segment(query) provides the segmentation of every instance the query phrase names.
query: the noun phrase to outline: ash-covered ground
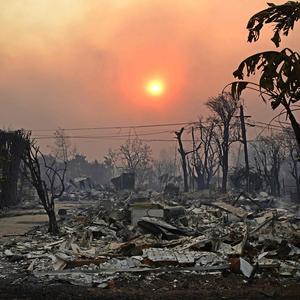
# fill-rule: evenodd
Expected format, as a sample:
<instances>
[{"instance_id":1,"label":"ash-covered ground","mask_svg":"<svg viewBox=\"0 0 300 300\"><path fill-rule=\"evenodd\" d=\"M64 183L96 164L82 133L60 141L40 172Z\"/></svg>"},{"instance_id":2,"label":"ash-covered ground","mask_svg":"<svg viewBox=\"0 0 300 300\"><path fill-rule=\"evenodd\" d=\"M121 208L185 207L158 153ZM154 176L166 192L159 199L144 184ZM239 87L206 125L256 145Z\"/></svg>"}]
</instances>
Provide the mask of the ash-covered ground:
<instances>
[{"instance_id":1,"label":"ash-covered ground","mask_svg":"<svg viewBox=\"0 0 300 300\"><path fill-rule=\"evenodd\" d=\"M123 192L113 193L103 192L89 199L61 202L57 202L57 211L60 210L60 233L54 237L47 232L47 219L41 208L27 204L2 213L0 220L1 227L0 266L0 285L1 299L181 299L297 299L300 294L300 219L298 206L269 196L265 193L252 197L230 194L214 197L200 193L185 193L177 195L167 195L160 193L134 192Z\"/></svg>"}]
</instances>

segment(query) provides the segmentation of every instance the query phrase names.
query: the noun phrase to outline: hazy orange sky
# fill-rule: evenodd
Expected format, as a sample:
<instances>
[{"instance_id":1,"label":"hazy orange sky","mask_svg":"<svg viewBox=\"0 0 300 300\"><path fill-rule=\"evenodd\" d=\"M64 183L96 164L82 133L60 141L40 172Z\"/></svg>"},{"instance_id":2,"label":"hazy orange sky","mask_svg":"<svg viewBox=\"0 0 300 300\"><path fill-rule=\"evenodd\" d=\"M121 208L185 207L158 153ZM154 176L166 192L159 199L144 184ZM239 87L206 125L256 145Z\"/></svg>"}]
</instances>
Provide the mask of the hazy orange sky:
<instances>
[{"instance_id":1,"label":"hazy orange sky","mask_svg":"<svg viewBox=\"0 0 300 300\"><path fill-rule=\"evenodd\" d=\"M37 129L112 126L189 121L195 120L198 116L208 114L203 104L209 97L217 95L227 83L233 79L232 73L242 59L260 50L274 49L273 44L269 40L271 33L265 29L262 40L255 44L248 44L245 26L250 16L256 12L266 7L266 1L256 0L186 0L182 1L166 0L11 0L0 2L0 105L0 127ZM85 142L81 140L74 140L79 151L86 153L90 158L101 157L110 146L110 142L101 140ZM269 106L262 105L253 94L247 104L248 111L256 120L267 120L271 113ZM144 91L147 81L158 77L165 81L165 93L158 99L150 96ZM284 39L283 46L300 50L300 35L299 24L289 37Z\"/></svg>"}]
</instances>

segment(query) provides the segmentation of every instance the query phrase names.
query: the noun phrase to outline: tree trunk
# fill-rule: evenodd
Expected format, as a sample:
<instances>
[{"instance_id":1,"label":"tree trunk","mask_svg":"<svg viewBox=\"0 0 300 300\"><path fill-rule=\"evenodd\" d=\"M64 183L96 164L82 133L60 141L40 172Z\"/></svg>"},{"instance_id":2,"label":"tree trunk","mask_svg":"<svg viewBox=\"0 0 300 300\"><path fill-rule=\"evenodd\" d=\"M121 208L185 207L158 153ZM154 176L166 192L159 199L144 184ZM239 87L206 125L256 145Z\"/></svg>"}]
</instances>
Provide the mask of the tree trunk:
<instances>
[{"instance_id":1,"label":"tree trunk","mask_svg":"<svg viewBox=\"0 0 300 300\"><path fill-rule=\"evenodd\" d=\"M223 172L222 181L222 187L221 189L222 193L226 193L227 191L227 185L228 171L229 165L228 167L229 153L229 122L226 126L224 123L223 141L222 148L223 153L222 162L222 174Z\"/></svg>"},{"instance_id":2,"label":"tree trunk","mask_svg":"<svg viewBox=\"0 0 300 300\"><path fill-rule=\"evenodd\" d=\"M227 191L227 185L228 169L228 165L226 168L225 165L222 169L223 173L222 180L222 185L221 189L222 193L226 193Z\"/></svg>"},{"instance_id":3,"label":"tree trunk","mask_svg":"<svg viewBox=\"0 0 300 300\"><path fill-rule=\"evenodd\" d=\"M279 174L279 170L275 165L271 171L270 177L271 185L271 194L276 197L279 196L280 196L280 187Z\"/></svg>"},{"instance_id":4,"label":"tree trunk","mask_svg":"<svg viewBox=\"0 0 300 300\"><path fill-rule=\"evenodd\" d=\"M17 190L19 175L19 170L21 161L19 157L15 157L13 162L11 162L10 171L10 186L9 190L10 194L10 205L15 205L18 203Z\"/></svg>"},{"instance_id":5,"label":"tree trunk","mask_svg":"<svg viewBox=\"0 0 300 300\"><path fill-rule=\"evenodd\" d=\"M197 190L200 191L205 189L206 187L205 183L204 176L203 174L198 174L196 178L197 186Z\"/></svg>"},{"instance_id":6,"label":"tree trunk","mask_svg":"<svg viewBox=\"0 0 300 300\"><path fill-rule=\"evenodd\" d=\"M300 151L300 125L297 121L295 117L288 104L286 105L284 105L287 111L287 113L289 117L293 130L295 134L295 135L298 145Z\"/></svg>"},{"instance_id":7,"label":"tree trunk","mask_svg":"<svg viewBox=\"0 0 300 300\"><path fill-rule=\"evenodd\" d=\"M178 132L175 132L177 140L178 140L179 148L178 150L181 156L181 160L183 173L184 181L184 191L187 192L189 191L188 180L188 175L186 157L186 153L183 146L181 138L182 134L184 130L184 128L180 128L182 129Z\"/></svg>"},{"instance_id":8,"label":"tree trunk","mask_svg":"<svg viewBox=\"0 0 300 300\"><path fill-rule=\"evenodd\" d=\"M271 195L276 197L279 196L280 196L280 184L278 178L275 177L277 176L273 174L271 178L270 185L270 191Z\"/></svg>"},{"instance_id":9,"label":"tree trunk","mask_svg":"<svg viewBox=\"0 0 300 300\"><path fill-rule=\"evenodd\" d=\"M227 187L228 171L228 150L227 150L225 151L224 152L222 166L222 185L221 189L222 193L226 193L227 191Z\"/></svg>"},{"instance_id":10,"label":"tree trunk","mask_svg":"<svg viewBox=\"0 0 300 300\"><path fill-rule=\"evenodd\" d=\"M185 155L182 155L181 160L182 158L182 165L184 180L184 191L187 192L189 191L188 182L188 175L187 168L186 159Z\"/></svg>"},{"instance_id":11,"label":"tree trunk","mask_svg":"<svg viewBox=\"0 0 300 300\"><path fill-rule=\"evenodd\" d=\"M281 194L281 188L279 178L279 173L276 178L276 195L278 198Z\"/></svg>"},{"instance_id":12,"label":"tree trunk","mask_svg":"<svg viewBox=\"0 0 300 300\"><path fill-rule=\"evenodd\" d=\"M272 180L270 186L270 193L272 196L276 196L276 189L274 180Z\"/></svg>"},{"instance_id":13,"label":"tree trunk","mask_svg":"<svg viewBox=\"0 0 300 300\"><path fill-rule=\"evenodd\" d=\"M23 193L25 180L24 169L20 172L20 184L18 189L17 190L17 196L18 202L21 202L23 198Z\"/></svg>"},{"instance_id":14,"label":"tree trunk","mask_svg":"<svg viewBox=\"0 0 300 300\"><path fill-rule=\"evenodd\" d=\"M299 175L296 181L297 195L298 199L298 203L300 203L300 177Z\"/></svg>"},{"instance_id":15,"label":"tree trunk","mask_svg":"<svg viewBox=\"0 0 300 300\"><path fill-rule=\"evenodd\" d=\"M204 184L205 185L205 189L208 189L210 186L211 176L209 175L208 174L206 180Z\"/></svg>"},{"instance_id":16,"label":"tree trunk","mask_svg":"<svg viewBox=\"0 0 300 300\"><path fill-rule=\"evenodd\" d=\"M48 228L48 232L54 235L57 235L59 233L59 229L56 218L55 211L53 210L48 210L47 212L49 220Z\"/></svg>"},{"instance_id":17,"label":"tree trunk","mask_svg":"<svg viewBox=\"0 0 300 300\"><path fill-rule=\"evenodd\" d=\"M300 175L298 173L298 163L300 162L294 161L293 161L295 173L291 175L293 176L295 180L296 186L297 195L298 203L300 203Z\"/></svg>"}]
</instances>

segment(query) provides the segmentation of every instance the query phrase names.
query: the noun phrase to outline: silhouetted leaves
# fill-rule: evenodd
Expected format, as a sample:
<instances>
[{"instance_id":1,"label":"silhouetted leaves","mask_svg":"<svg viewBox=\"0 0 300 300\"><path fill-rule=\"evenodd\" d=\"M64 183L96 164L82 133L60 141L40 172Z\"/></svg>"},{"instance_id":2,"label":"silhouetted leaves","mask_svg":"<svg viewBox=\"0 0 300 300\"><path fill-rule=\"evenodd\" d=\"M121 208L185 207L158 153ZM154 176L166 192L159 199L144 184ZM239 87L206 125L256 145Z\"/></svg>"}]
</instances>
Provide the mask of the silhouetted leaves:
<instances>
[{"instance_id":1,"label":"silhouetted leaves","mask_svg":"<svg viewBox=\"0 0 300 300\"><path fill-rule=\"evenodd\" d=\"M294 103L300 100L300 57L298 53L289 49L285 49L281 51L268 51L255 54L242 61L236 71L233 72L234 77L239 79L240 81L231 83L231 93L233 97L238 99L245 88L252 89L259 92L262 99L267 102L266 96L271 102L271 108L276 109L279 105L283 105L289 118L296 137L299 148L300 150L300 124L298 123L291 107L291 103ZM268 3L269 8L259 12L250 18L246 28L249 30L248 42L258 41L261 30L265 24L275 23L274 30L274 34L272 40L278 48L281 41L280 34L288 35L289 31L293 29L295 22L299 20L300 16L300 2L290 1L282 5L276 5L272 3ZM258 69L261 73L258 83L247 81L242 81L245 77L253 76ZM228 87L228 84L223 91Z\"/></svg>"},{"instance_id":2,"label":"silhouetted leaves","mask_svg":"<svg viewBox=\"0 0 300 300\"><path fill-rule=\"evenodd\" d=\"M231 94L234 99L239 99L243 90L247 88L248 84L248 82L244 81L236 81L238 82L233 82L231 85Z\"/></svg>"},{"instance_id":3,"label":"silhouetted leaves","mask_svg":"<svg viewBox=\"0 0 300 300\"><path fill-rule=\"evenodd\" d=\"M279 47L281 40L280 33L287 36L290 30L292 30L295 22L299 20L300 16L300 3L295 1L289 1L282 5L276 5L272 3L268 3L268 8L264 10L259 12L250 18L247 27L249 31L248 40L250 42L257 41L260 36L260 32L264 25L270 23L275 23L274 30L274 34L271 40L272 40L277 47Z\"/></svg>"},{"instance_id":4,"label":"silhouetted leaves","mask_svg":"<svg viewBox=\"0 0 300 300\"><path fill-rule=\"evenodd\" d=\"M285 49L279 52L277 51L269 51L255 54L242 61L238 68L233 74L237 79L242 80L246 77L254 76L258 69L261 73L259 81L259 87L267 92L269 96L272 96L272 100L271 104L273 109L277 108L280 105L281 101L296 102L300 100L300 58L299 54L289 49ZM241 93L247 86L247 82L242 81L232 83L231 90L233 97L239 97Z\"/></svg>"},{"instance_id":5,"label":"silhouetted leaves","mask_svg":"<svg viewBox=\"0 0 300 300\"><path fill-rule=\"evenodd\" d=\"M272 109L276 109L281 103L281 99L279 98L275 98L275 99L271 101L271 105Z\"/></svg>"}]
</instances>

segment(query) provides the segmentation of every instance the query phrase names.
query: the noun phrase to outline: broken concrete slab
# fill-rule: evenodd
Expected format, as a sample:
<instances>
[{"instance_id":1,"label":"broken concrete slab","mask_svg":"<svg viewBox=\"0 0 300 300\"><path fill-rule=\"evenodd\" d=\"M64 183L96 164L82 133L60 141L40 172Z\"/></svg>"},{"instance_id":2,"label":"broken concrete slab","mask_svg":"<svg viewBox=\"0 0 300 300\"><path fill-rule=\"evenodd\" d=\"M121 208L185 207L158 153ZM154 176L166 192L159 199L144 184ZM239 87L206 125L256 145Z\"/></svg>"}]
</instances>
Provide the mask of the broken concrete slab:
<instances>
[{"instance_id":1,"label":"broken concrete slab","mask_svg":"<svg viewBox=\"0 0 300 300\"><path fill-rule=\"evenodd\" d=\"M241 208L237 207L235 207L227 203L223 202L213 202L211 205L218 208L223 210L236 216L242 219L244 219L252 215L252 212L248 212Z\"/></svg>"},{"instance_id":2,"label":"broken concrete slab","mask_svg":"<svg viewBox=\"0 0 300 300\"><path fill-rule=\"evenodd\" d=\"M131 223L134 227L135 226L137 225L139 220L143 217L151 217L164 219L164 210L163 206L159 204L149 203L135 203L130 206L131 214Z\"/></svg>"}]
</instances>

